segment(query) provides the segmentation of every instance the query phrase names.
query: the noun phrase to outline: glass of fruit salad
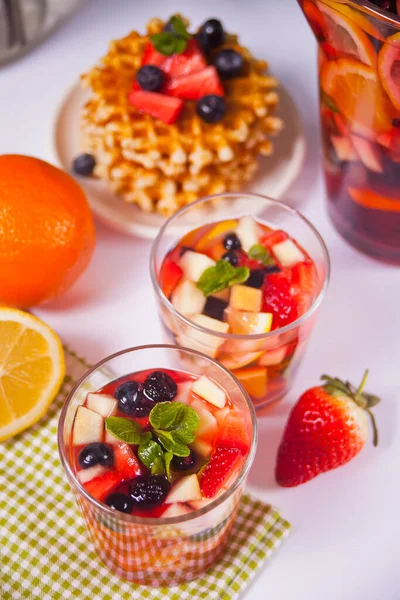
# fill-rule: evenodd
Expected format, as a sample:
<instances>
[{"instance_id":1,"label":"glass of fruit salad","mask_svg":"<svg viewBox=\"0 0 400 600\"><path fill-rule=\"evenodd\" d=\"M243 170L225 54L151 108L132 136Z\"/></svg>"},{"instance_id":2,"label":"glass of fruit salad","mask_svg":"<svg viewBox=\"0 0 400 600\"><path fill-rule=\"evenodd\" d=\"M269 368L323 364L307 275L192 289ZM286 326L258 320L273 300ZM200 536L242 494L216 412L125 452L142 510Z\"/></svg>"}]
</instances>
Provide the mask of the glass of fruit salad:
<instances>
[{"instance_id":1,"label":"glass of fruit salad","mask_svg":"<svg viewBox=\"0 0 400 600\"><path fill-rule=\"evenodd\" d=\"M298 0L318 42L319 56L320 110L323 148L323 156L329 213L339 233L356 248L377 258L400 264L400 85L398 64L400 59L400 0Z\"/></svg>"},{"instance_id":2,"label":"glass of fruit salad","mask_svg":"<svg viewBox=\"0 0 400 600\"><path fill-rule=\"evenodd\" d=\"M151 257L151 275L157 298L160 315L168 337L172 337L177 345L197 350L218 361L233 372L248 392L257 408L279 399L288 391L304 350L327 286L329 273L329 258L325 244L315 228L295 210L269 198L252 194L230 193L202 199L176 213L161 229L153 245Z\"/></svg>"},{"instance_id":3,"label":"glass of fruit salad","mask_svg":"<svg viewBox=\"0 0 400 600\"><path fill-rule=\"evenodd\" d=\"M229 371L213 360L194 351L163 345L152 345L123 350L105 359L86 372L73 388L63 408L59 422L58 439L61 461L96 550L108 568L122 578L149 586L172 585L193 579L213 565L226 545L239 505L246 477L255 454L257 433L254 409L246 392ZM202 375L181 368L181 358L201 365Z\"/></svg>"}]
</instances>

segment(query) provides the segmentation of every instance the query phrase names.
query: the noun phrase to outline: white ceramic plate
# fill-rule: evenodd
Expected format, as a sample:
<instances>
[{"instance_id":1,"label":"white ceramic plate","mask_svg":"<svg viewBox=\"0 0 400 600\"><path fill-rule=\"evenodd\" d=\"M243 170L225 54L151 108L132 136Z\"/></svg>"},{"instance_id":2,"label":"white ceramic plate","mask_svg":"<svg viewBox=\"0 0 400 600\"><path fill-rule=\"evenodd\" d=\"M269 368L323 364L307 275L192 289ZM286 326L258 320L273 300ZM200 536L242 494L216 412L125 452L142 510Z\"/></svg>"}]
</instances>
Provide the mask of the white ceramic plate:
<instances>
[{"instance_id":1,"label":"white ceramic plate","mask_svg":"<svg viewBox=\"0 0 400 600\"><path fill-rule=\"evenodd\" d=\"M304 162L306 145L302 121L295 103L285 89L281 87L280 92L281 99L278 113L285 121L285 129L274 141L275 149L273 157L260 157L260 168L257 175L251 184L247 184L243 191L257 192L277 199L281 198L300 172ZM150 239L155 237L160 227L165 221L165 217L144 212L134 205L128 204L108 189L105 182L92 178L77 177L86 194L93 212L105 223L122 232ZM54 155L55 162L65 170L70 171L73 158L81 152L79 142L79 123L81 109L88 96L88 92L76 83L65 96L56 114L54 125L53 140Z\"/></svg>"}]
</instances>

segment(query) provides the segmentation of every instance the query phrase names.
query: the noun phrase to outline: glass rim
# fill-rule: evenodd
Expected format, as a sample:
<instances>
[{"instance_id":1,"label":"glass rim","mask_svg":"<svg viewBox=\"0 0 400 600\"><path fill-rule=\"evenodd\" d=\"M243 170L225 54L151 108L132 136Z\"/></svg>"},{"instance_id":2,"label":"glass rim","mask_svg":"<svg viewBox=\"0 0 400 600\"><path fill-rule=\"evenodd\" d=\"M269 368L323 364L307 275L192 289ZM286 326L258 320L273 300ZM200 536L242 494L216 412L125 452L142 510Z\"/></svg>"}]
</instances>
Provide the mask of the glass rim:
<instances>
[{"instance_id":1,"label":"glass rim","mask_svg":"<svg viewBox=\"0 0 400 600\"><path fill-rule=\"evenodd\" d=\"M132 347L113 353L86 370L76 382L70 391L64 403L59 417L57 435L58 449L61 462L69 483L93 506L115 519L116 518L128 524L154 526L179 524L183 522L188 522L204 515L225 502L244 481L254 460L258 438L258 428L255 410L250 398L243 386L233 374L221 364L207 356L197 351L169 344L150 344ZM225 492L200 509L194 510L187 514L171 517L139 517L113 510L108 506L92 497L77 478L66 455L66 448L64 442L64 426L68 408L76 392L89 376L110 361L128 353L153 349L165 349L197 356L208 361L226 373L231 380L235 383L244 398L250 413L252 432L251 446L247 457L237 478Z\"/></svg>"},{"instance_id":2,"label":"glass rim","mask_svg":"<svg viewBox=\"0 0 400 600\"><path fill-rule=\"evenodd\" d=\"M367 0L336 0L336 3L340 4L344 4L357 9L361 9L361 11L387 24L395 25L398 28L400 28L400 16L395 14L391 13L384 9L379 7L371 2Z\"/></svg>"},{"instance_id":3,"label":"glass rim","mask_svg":"<svg viewBox=\"0 0 400 600\"><path fill-rule=\"evenodd\" d=\"M331 267L329 251L321 235L316 228L302 213L282 202L261 194L241 192L228 192L203 197L190 204L183 207L168 219L160 229L152 245L150 255L150 274L153 287L159 299L166 308L171 313L187 326L204 333L226 340L257 341L271 339L275 336L289 332L301 325L319 308L326 293L329 284ZM224 333L209 329L195 323L176 310L172 303L165 295L160 287L156 271L156 252L166 229L173 220L192 208L195 205L215 199L229 197L233 198L239 196L262 200L266 200L290 213L301 220L312 232L317 239L322 249L326 268L325 277L319 293L307 311L293 322L281 328L264 333L258 334L240 334Z\"/></svg>"}]
</instances>

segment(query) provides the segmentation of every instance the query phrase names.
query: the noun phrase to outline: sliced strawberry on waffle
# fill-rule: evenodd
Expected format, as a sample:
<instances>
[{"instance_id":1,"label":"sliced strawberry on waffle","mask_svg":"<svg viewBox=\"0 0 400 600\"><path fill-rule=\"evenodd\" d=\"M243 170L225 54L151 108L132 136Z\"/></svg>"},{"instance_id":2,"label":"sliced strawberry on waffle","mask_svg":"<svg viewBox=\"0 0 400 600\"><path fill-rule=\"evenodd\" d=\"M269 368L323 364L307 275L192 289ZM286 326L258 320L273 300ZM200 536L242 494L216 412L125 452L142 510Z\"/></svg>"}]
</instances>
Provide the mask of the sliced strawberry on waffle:
<instances>
[{"instance_id":1,"label":"sliced strawberry on waffle","mask_svg":"<svg viewBox=\"0 0 400 600\"><path fill-rule=\"evenodd\" d=\"M163 91L167 94L173 96L186 100L197 100L204 96L212 94L220 96L224 96L224 91L218 75L217 70L212 65L202 70L172 79L168 82Z\"/></svg>"},{"instance_id":2,"label":"sliced strawberry on waffle","mask_svg":"<svg viewBox=\"0 0 400 600\"><path fill-rule=\"evenodd\" d=\"M235 412L227 415L224 422L221 434L217 443L219 447L226 448L237 448L243 455L247 454L250 448L250 441L244 417L240 413L235 411Z\"/></svg>"},{"instance_id":3,"label":"sliced strawberry on waffle","mask_svg":"<svg viewBox=\"0 0 400 600\"><path fill-rule=\"evenodd\" d=\"M130 445L125 443L120 443L115 446L114 451L114 468L122 477L125 480L133 479L142 474L141 466L139 461Z\"/></svg>"},{"instance_id":4,"label":"sliced strawberry on waffle","mask_svg":"<svg viewBox=\"0 0 400 600\"><path fill-rule=\"evenodd\" d=\"M104 474L100 476L95 478L88 482L84 484L86 491L93 497L99 501L103 502L107 497L110 494L117 488L122 481L123 478L121 474L115 471L109 471Z\"/></svg>"},{"instance_id":5,"label":"sliced strawberry on waffle","mask_svg":"<svg viewBox=\"0 0 400 600\"><path fill-rule=\"evenodd\" d=\"M218 447L216 451L212 456L209 462L203 471L200 482L200 488L203 496L207 498L213 498L227 484L230 479L241 467L243 460L241 452L238 448L226 448Z\"/></svg>"},{"instance_id":6,"label":"sliced strawberry on waffle","mask_svg":"<svg viewBox=\"0 0 400 600\"><path fill-rule=\"evenodd\" d=\"M205 69L207 65L206 61L196 41L192 39L188 41L186 50L181 54L175 54L168 56L162 54L155 49L151 42L148 43L145 49L142 62L142 65L150 64L158 67L172 78L183 76Z\"/></svg>"},{"instance_id":7,"label":"sliced strawberry on waffle","mask_svg":"<svg viewBox=\"0 0 400 600\"><path fill-rule=\"evenodd\" d=\"M180 99L155 92L151 92L142 90L134 90L129 93L129 102L138 109L162 121L167 124L171 124L175 122L183 107L183 101Z\"/></svg>"}]
</instances>

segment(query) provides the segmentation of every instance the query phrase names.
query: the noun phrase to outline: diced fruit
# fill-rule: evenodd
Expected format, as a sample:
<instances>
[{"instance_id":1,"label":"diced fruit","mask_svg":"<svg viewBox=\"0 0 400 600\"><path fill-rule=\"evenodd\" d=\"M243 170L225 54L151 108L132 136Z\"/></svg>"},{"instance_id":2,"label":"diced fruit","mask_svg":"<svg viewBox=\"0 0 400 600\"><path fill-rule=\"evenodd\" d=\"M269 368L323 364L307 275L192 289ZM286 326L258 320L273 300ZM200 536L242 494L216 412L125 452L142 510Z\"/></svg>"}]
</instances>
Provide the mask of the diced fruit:
<instances>
[{"instance_id":1,"label":"diced fruit","mask_svg":"<svg viewBox=\"0 0 400 600\"><path fill-rule=\"evenodd\" d=\"M229 307L234 310L252 312L256 313L261 311L262 301L262 294L261 290L243 285L235 285L231 287L231 291L229 303Z\"/></svg>"},{"instance_id":2,"label":"diced fruit","mask_svg":"<svg viewBox=\"0 0 400 600\"><path fill-rule=\"evenodd\" d=\"M200 487L202 495L209 499L215 497L220 490L224 487L225 483L229 480L233 473L239 469L242 463L242 455L240 450L236 448L218 448L211 458L208 464L205 468L201 476Z\"/></svg>"},{"instance_id":3,"label":"diced fruit","mask_svg":"<svg viewBox=\"0 0 400 600\"><path fill-rule=\"evenodd\" d=\"M275 230L270 233L262 238L260 243L266 248L271 250L272 246L276 245L288 239L288 236L286 232L279 230Z\"/></svg>"},{"instance_id":4,"label":"diced fruit","mask_svg":"<svg viewBox=\"0 0 400 600\"><path fill-rule=\"evenodd\" d=\"M213 446L208 442L202 439L197 438L191 445L190 444L191 449L195 451L198 455L205 459L210 458L208 457L212 454Z\"/></svg>"},{"instance_id":5,"label":"diced fruit","mask_svg":"<svg viewBox=\"0 0 400 600\"><path fill-rule=\"evenodd\" d=\"M151 44L146 47L143 58L142 64L152 64L161 68L163 72L171 78L179 77L202 70L207 67L206 61L195 40L191 38L188 42L186 50L181 54L174 54L167 56L157 52Z\"/></svg>"},{"instance_id":6,"label":"diced fruit","mask_svg":"<svg viewBox=\"0 0 400 600\"><path fill-rule=\"evenodd\" d=\"M263 304L262 308L263 312L271 312L273 315L273 330L279 327L283 327L297 319L297 306L291 292L291 285L289 280L280 274L273 274L266 277L263 287Z\"/></svg>"},{"instance_id":7,"label":"diced fruit","mask_svg":"<svg viewBox=\"0 0 400 600\"><path fill-rule=\"evenodd\" d=\"M87 492L93 497L97 500L103 502L109 494L111 494L118 486L122 482L122 478L121 474L115 471L108 471L100 476L95 478L90 481L85 483L84 486Z\"/></svg>"},{"instance_id":8,"label":"diced fruit","mask_svg":"<svg viewBox=\"0 0 400 600\"><path fill-rule=\"evenodd\" d=\"M280 346L280 347L265 351L258 360L258 364L262 366L273 366L281 363L285 358L287 354L288 346Z\"/></svg>"},{"instance_id":9,"label":"diced fruit","mask_svg":"<svg viewBox=\"0 0 400 600\"><path fill-rule=\"evenodd\" d=\"M165 518L169 518L183 516L191 512L191 510L189 507L182 503L173 503L175 504L170 504L167 509L163 512L162 517Z\"/></svg>"},{"instance_id":10,"label":"diced fruit","mask_svg":"<svg viewBox=\"0 0 400 600\"><path fill-rule=\"evenodd\" d=\"M202 312L206 303L206 298L201 290L197 288L195 283L187 279L180 282L172 293L171 302L178 312L184 315Z\"/></svg>"},{"instance_id":11,"label":"diced fruit","mask_svg":"<svg viewBox=\"0 0 400 600\"><path fill-rule=\"evenodd\" d=\"M172 261L167 258L164 261L160 271L160 286L165 296L169 298L176 287L182 278L183 272L179 265Z\"/></svg>"},{"instance_id":12,"label":"diced fruit","mask_svg":"<svg viewBox=\"0 0 400 600\"><path fill-rule=\"evenodd\" d=\"M226 403L226 395L224 390L217 384L206 376L201 376L193 383L192 387L192 391L205 400L215 406L219 408L223 408Z\"/></svg>"},{"instance_id":13,"label":"diced fruit","mask_svg":"<svg viewBox=\"0 0 400 600\"><path fill-rule=\"evenodd\" d=\"M262 366L255 366L238 370L235 371L235 375L246 390L249 395L257 399L265 398L268 390L267 381L267 369Z\"/></svg>"},{"instance_id":14,"label":"diced fruit","mask_svg":"<svg viewBox=\"0 0 400 600\"><path fill-rule=\"evenodd\" d=\"M250 364L260 358L264 351L250 352L238 352L227 354L220 354L218 359L224 366L230 370L235 370L246 366Z\"/></svg>"},{"instance_id":15,"label":"diced fruit","mask_svg":"<svg viewBox=\"0 0 400 600\"><path fill-rule=\"evenodd\" d=\"M224 91L215 68L215 67L210 66L200 71L176 78L169 81L163 90L166 94L180 98L184 100L197 100L208 94L213 94L219 96L224 96Z\"/></svg>"},{"instance_id":16,"label":"diced fruit","mask_svg":"<svg viewBox=\"0 0 400 600\"><path fill-rule=\"evenodd\" d=\"M186 346L204 353L213 358L216 354L220 346L224 343L224 339L220 338L215 335L209 334L191 327L184 333L179 335L179 341L182 346ZM229 324L217 320L201 314L196 314L191 317L191 321L203 328L210 329L220 333L227 333L229 329Z\"/></svg>"},{"instance_id":17,"label":"diced fruit","mask_svg":"<svg viewBox=\"0 0 400 600\"><path fill-rule=\"evenodd\" d=\"M255 334L267 333L271 330L273 315L269 313L240 311L231 309L227 309L225 312L225 316L229 324L232 333L240 335Z\"/></svg>"},{"instance_id":18,"label":"diced fruit","mask_svg":"<svg viewBox=\"0 0 400 600\"><path fill-rule=\"evenodd\" d=\"M305 293L312 295L315 291L316 275L314 264L310 261L303 261L296 264L292 269L292 286Z\"/></svg>"},{"instance_id":19,"label":"diced fruit","mask_svg":"<svg viewBox=\"0 0 400 600\"><path fill-rule=\"evenodd\" d=\"M76 413L73 430L73 445L83 445L95 442L101 442L104 430L104 418L98 413L81 406L79 406Z\"/></svg>"},{"instance_id":20,"label":"diced fruit","mask_svg":"<svg viewBox=\"0 0 400 600\"><path fill-rule=\"evenodd\" d=\"M209 94L199 99L196 104L196 113L201 119L207 123L211 124L216 123L222 120L225 114L226 110L226 105L224 100L221 96L214 94Z\"/></svg>"},{"instance_id":21,"label":"diced fruit","mask_svg":"<svg viewBox=\"0 0 400 600\"><path fill-rule=\"evenodd\" d=\"M202 252L207 249L211 244L225 232L235 230L238 221L232 219L219 222L214 226L202 237L200 239L195 246L195 250L198 252Z\"/></svg>"},{"instance_id":22,"label":"diced fruit","mask_svg":"<svg viewBox=\"0 0 400 600\"><path fill-rule=\"evenodd\" d=\"M220 447L229 448L236 448L240 450L243 455L247 454L250 448L250 440L245 420L242 414L238 411L231 411L226 418L219 438L216 444Z\"/></svg>"},{"instance_id":23,"label":"diced fruit","mask_svg":"<svg viewBox=\"0 0 400 600\"><path fill-rule=\"evenodd\" d=\"M215 261L208 257L207 255L189 250L185 252L180 260L180 266L182 269L186 278L193 282L197 282L200 278L203 273L206 269L215 265ZM190 311L193 313L194 311Z\"/></svg>"},{"instance_id":24,"label":"diced fruit","mask_svg":"<svg viewBox=\"0 0 400 600\"><path fill-rule=\"evenodd\" d=\"M121 474L124 480L134 479L136 477L142 474L141 465L132 448L129 444L124 443L120 443L114 447L114 469Z\"/></svg>"},{"instance_id":25,"label":"diced fruit","mask_svg":"<svg viewBox=\"0 0 400 600\"><path fill-rule=\"evenodd\" d=\"M196 500L200 500L202 496L198 479L196 473L182 477L175 483L165 500L165 504L169 504L187 502Z\"/></svg>"},{"instance_id":26,"label":"diced fruit","mask_svg":"<svg viewBox=\"0 0 400 600\"><path fill-rule=\"evenodd\" d=\"M210 442L214 441L217 434L218 428L217 420L213 415L206 407L202 401L196 399L192 402L191 407L197 412L199 419L199 424L196 431L196 438Z\"/></svg>"},{"instance_id":27,"label":"diced fruit","mask_svg":"<svg viewBox=\"0 0 400 600\"><path fill-rule=\"evenodd\" d=\"M169 96L156 92L152 92L141 90L134 90L129 93L129 102L138 109L162 121L167 124L171 124L176 121L182 109L184 104L181 99Z\"/></svg>"},{"instance_id":28,"label":"diced fruit","mask_svg":"<svg viewBox=\"0 0 400 600\"><path fill-rule=\"evenodd\" d=\"M272 252L279 262L283 267L290 267L301 261L302 261L306 258L299 248L291 239L289 239L274 245L272 248Z\"/></svg>"},{"instance_id":29,"label":"diced fruit","mask_svg":"<svg viewBox=\"0 0 400 600\"><path fill-rule=\"evenodd\" d=\"M217 410L214 414L218 424L218 426L220 429L223 425L228 414L230 414L231 410L228 406L227 406L222 409Z\"/></svg>"},{"instance_id":30,"label":"diced fruit","mask_svg":"<svg viewBox=\"0 0 400 600\"><path fill-rule=\"evenodd\" d=\"M161 53L156 50L150 41L146 46L144 52L142 60L142 65L146 65L148 64L160 67L166 59L166 55Z\"/></svg>"},{"instance_id":31,"label":"diced fruit","mask_svg":"<svg viewBox=\"0 0 400 600\"><path fill-rule=\"evenodd\" d=\"M117 410L117 401L111 396L103 394L95 393L88 393L86 402L87 408L96 412L106 418L115 414Z\"/></svg>"},{"instance_id":32,"label":"diced fruit","mask_svg":"<svg viewBox=\"0 0 400 600\"><path fill-rule=\"evenodd\" d=\"M375 172L382 173L383 171L383 160L381 152L376 144L364 138L352 134L351 139L357 154L360 159L365 166L370 170Z\"/></svg>"},{"instance_id":33,"label":"diced fruit","mask_svg":"<svg viewBox=\"0 0 400 600\"><path fill-rule=\"evenodd\" d=\"M104 474L106 469L103 465L98 464L94 466L87 469L83 469L77 472L77 477L79 481L83 484L88 482L95 478L100 476Z\"/></svg>"},{"instance_id":34,"label":"diced fruit","mask_svg":"<svg viewBox=\"0 0 400 600\"><path fill-rule=\"evenodd\" d=\"M251 216L246 216L239 219L238 226L237 225L236 233L240 241L242 247L245 252L248 252L252 246L259 243L260 234L258 226L256 222Z\"/></svg>"},{"instance_id":35,"label":"diced fruit","mask_svg":"<svg viewBox=\"0 0 400 600\"><path fill-rule=\"evenodd\" d=\"M351 142L350 138L332 135L331 140L337 156L340 161L353 161L358 159L358 156Z\"/></svg>"}]
</instances>

